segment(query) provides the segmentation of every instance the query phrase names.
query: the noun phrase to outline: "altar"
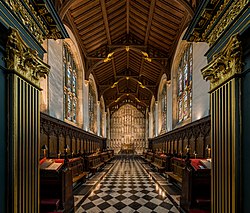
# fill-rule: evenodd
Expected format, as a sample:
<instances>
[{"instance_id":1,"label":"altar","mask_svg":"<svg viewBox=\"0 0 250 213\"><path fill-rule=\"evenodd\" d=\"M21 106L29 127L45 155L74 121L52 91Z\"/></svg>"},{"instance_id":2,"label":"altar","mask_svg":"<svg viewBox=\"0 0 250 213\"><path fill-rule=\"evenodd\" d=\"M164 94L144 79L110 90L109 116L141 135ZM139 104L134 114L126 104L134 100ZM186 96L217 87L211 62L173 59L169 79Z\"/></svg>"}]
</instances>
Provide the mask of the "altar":
<instances>
[{"instance_id":1,"label":"altar","mask_svg":"<svg viewBox=\"0 0 250 213\"><path fill-rule=\"evenodd\" d=\"M122 144L121 145L121 150L120 148L119 154L135 154L136 153L134 145L134 143L124 143Z\"/></svg>"}]
</instances>

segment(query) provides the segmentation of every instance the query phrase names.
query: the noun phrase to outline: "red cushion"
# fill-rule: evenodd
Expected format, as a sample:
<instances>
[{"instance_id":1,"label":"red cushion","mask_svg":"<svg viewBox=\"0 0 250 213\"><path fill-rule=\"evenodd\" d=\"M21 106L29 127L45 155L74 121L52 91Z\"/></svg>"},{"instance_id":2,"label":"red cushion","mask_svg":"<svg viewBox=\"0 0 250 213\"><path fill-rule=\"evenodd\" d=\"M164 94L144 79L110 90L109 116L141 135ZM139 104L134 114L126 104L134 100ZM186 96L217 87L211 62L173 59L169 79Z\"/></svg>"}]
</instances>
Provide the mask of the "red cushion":
<instances>
[{"instance_id":1,"label":"red cushion","mask_svg":"<svg viewBox=\"0 0 250 213\"><path fill-rule=\"evenodd\" d=\"M59 205L60 200L58 199L41 199L41 205L54 205L58 207Z\"/></svg>"},{"instance_id":2,"label":"red cushion","mask_svg":"<svg viewBox=\"0 0 250 213\"><path fill-rule=\"evenodd\" d=\"M200 160L201 159L191 159L191 165L195 168L193 169L198 170L199 169L199 165L201 165Z\"/></svg>"},{"instance_id":3,"label":"red cushion","mask_svg":"<svg viewBox=\"0 0 250 213\"><path fill-rule=\"evenodd\" d=\"M46 157L42 158L44 159L41 159L39 163L40 163L40 166L45 160L46 162Z\"/></svg>"},{"instance_id":4,"label":"red cushion","mask_svg":"<svg viewBox=\"0 0 250 213\"><path fill-rule=\"evenodd\" d=\"M57 163L64 163L64 159L54 159L54 162Z\"/></svg>"}]
</instances>

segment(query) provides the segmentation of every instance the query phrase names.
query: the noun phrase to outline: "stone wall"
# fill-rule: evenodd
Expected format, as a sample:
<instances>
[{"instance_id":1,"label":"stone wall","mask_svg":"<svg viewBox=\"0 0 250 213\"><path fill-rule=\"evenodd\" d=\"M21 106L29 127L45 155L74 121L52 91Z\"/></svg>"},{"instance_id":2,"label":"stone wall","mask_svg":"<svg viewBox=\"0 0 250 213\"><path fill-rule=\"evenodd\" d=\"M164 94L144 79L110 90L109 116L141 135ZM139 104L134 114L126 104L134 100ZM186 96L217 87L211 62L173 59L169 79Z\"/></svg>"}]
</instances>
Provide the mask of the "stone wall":
<instances>
[{"instance_id":1,"label":"stone wall","mask_svg":"<svg viewBox=\"0 0 250 213\"><path fill-rule=\"evenodd\" d=\"M64 120L63 110L64 96L63 87L64 89L64 83L63 62L62 50L63 50L62 40L49 40L48 43L48 63L51 67L49 77L48 76L49 84L49 105L48 109L49 115L58 119L63 120Z\"/></svg>"},{"instance_id":2,"label":"stone wall","mask_svg":"<svg viewBox=\"0 0 250 213\"><path fill-rule=\"evenodd\" d=\"M209 99L209 95L210 83L205 81L202 76L201 71L202 68L206 66L207 62L207 60L205 56L204 56L206 52L208 49L208 45L205 43L193 43L193 87L192 108L192 121L198 120L208 115L209 115L209 103L210 103Z\"/></svg>"}]
</instances>

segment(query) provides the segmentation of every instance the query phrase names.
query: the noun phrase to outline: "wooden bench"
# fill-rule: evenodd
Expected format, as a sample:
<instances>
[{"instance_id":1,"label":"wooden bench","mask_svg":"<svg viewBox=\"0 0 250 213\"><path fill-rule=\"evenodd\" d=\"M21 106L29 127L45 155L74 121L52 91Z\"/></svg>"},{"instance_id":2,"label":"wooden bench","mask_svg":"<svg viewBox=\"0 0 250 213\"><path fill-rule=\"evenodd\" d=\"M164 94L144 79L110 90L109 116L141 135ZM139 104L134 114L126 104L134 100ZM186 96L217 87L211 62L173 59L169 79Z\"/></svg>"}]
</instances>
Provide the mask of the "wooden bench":
<instances>
[{"instance_id":1,"label":"wooden bench","mask_svg":"<svg viewBox=\"0 0 250 213\"><path fill-rule=\"evenodd\" d=\"M162 173L163 171L164 173L165 167L165 162L163 157L159 156L156 156L155 154L154 161L150 164L153 165L156 169L157 167L158 172Z\"/></svg>"},{"instance_id":2,"label":"wooden bench","mask_svg":"<svg viewBox=\"0 0 250 213\"><path fill-rule=\"evenodd\" d=\"M167 173L169 180L170 184L171 182L176 183L176 185L180 188L182 187L183 171L185 167L186 163L185 165L185 160L180 158L173 157L171 160L172 170L172 172L165 172L166 175Z\"/></svg>"},{"instance_id":3,"label":"wooden bench","mask_svg":"<svg viewBox=\"0 0 250 213\"><path fill-rule=\"evenodd\" d=\"M88 172L84 171L84 162L83 158L79 157L70 159L69 158L68 167L70 169L72 173L72 180L73 184L75 183L84 181L88 174Z\"/></svg>"},{"instance_id":4,"label":"wooden bench","mask_svg":"<svg viewBox=\"0 0 250 213\"><path fill-rule=\"evenodd\" d=\"M172 182L172 178L173 179L181 184L182 184L182 177L178 176L180 175L175 174L172 172L166 172L166 174L167 174L169 178L169 182Z\"/></svg>"},{"instance_id":5,"label":"wooden bench","mask_svg":"<svg viewBox=\"0 0 250 213\"><path fill-rule=\"evenodd\" d=\"M114 155L114 150L109 150L108 153L110 161L111 160L113 159Z\"/></svg>"},{"instance_id":6,"label":"wooden bench","mask_svg":"<svg viewBox=\"0 0 250 213\"><path fill-rule=\"evenodd\" d=\"M142 153L141 157L145 162L146 160L147 152L143 151L143 153Z\"/></svg>"},{"instance_id":7,"label":"wooden bench","mask_svg":"<svg viewBox=\"0 0 250 213\"><path fill-rule=\"evenodd\" d=\"M101 158L102 160L105 164L108 163L111 158L109 158L109 154L107 152L103 152L102 154L101 152Z\"/></svg>"},{"instance_id":8,"label":"wooden bench","mask_svg":"<svg viewBox=\"0 0 250 213\"><path fill-rule=\"evenodd\" d=\"M152 161L153 163L154 154L152 152L148 152L146 156L146 160L145 158L146 162L148 162L150 165Z\"/></svg>"},{"instance_id":9,"label":"wooden bench","mask_svg":"<svg viewBox=\"0 0 250 213\"><path fill-rule=\"evenodd\" d=\"M104 161L103 163L100 155L91 155L86 158L88 159L87 162L88 160L89 169L92 174L94 174L104 165Z\"/></svg>"}]
</instances>

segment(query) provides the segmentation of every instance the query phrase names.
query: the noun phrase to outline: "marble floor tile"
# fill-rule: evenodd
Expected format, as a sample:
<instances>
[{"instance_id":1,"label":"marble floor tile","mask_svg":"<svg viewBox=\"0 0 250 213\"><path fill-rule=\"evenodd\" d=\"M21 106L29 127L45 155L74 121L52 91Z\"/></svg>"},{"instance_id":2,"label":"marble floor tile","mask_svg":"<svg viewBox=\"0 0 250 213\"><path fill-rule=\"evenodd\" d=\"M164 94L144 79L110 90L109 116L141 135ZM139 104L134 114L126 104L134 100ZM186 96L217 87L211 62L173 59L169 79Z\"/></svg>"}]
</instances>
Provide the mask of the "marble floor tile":
<instances>
[{"instance_id":1,"label":"marble floor tile","mask_svg":"<svg viewBox=\"0 0 250 213\"><path fill-rule=\"evenodd\" d=\"M114 162L114 166L111 168L100 182L87 198L83 201L77 210L76 213L87 212L97 212L95 213L104 212L141 212L145 213L150 212L180 212L177 210L179 203L172 203L170 199L166 198L166 192L156 184L154 180L159 180L163 182L162 177L157 177L158 174L154 174L153 178L149 173L149 169L148 165L143 166L141 160L134 158L135 159L125 160L119 159ZM81 196L76 194L75 199L78 205ZM176 198L176 194L174 201L178 201ZM164 180L164 185L167 184Z\"/></svg>"}]
</instances>

